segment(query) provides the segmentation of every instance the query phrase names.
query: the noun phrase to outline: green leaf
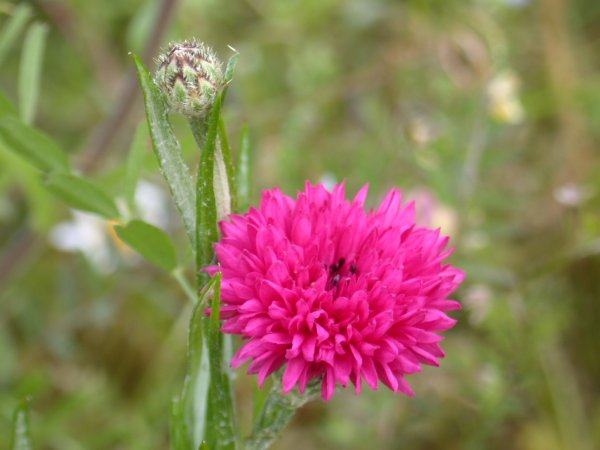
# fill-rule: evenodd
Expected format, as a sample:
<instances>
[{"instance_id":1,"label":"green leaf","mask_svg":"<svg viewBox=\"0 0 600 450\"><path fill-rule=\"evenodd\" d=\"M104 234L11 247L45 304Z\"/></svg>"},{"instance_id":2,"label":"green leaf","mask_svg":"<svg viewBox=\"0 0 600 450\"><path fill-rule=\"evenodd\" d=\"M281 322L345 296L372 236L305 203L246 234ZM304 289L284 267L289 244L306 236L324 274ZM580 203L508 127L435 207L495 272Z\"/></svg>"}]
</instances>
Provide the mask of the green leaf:
<instances>
[{"instance_id":1,"label":"green leaf","mask_svg":"<svg viewBox=\"0 0 600 450\"><path fill-rule=\"evenodd\" d=\"M130 146L126 166L126 170L123 190L125 198L130 208L134 209L134 199L138 181L141 170L144 157L144 153L146 148L147 130L146 124L140 123L136 129Z\"/></svg>"},{"instance_id":2,"label":"green leaf","mask_svg":"<svg viewBox=\"0 0 600 450\"><path fill-rule=\"evenodd\" d=\"M202 442L202 443L199 448L199 450L210 450L210 449L207 443L206 442Z\"/></svg>"},{"instance_id":3,"label":"green leaf","mask_svg":"<svg viewBox=\"0 0 600 450\"><path fill-rule=\"evenodd\" d=\"M133 220L125 226L114 226L115 230L121 239L133 249L150 262L163 270L170 271L174 270L177 265L176 251L169 236L162 230L148 223L138 220Z\"/></svg>"},{"instance_id":4,"label":"green leaf","mask_svg":"<svg viewBox=\"0 0 600 450\"><path fill-rule=\"evenodd\" d=\"M21 119L27 124L31 124L34 118L36 110L39 91L44 50L48 28L45 24L35 22L29 27L24 41L19 72L19 106Z\"/></svg>"},{"instance_id":5,"label":"green leaf","mask_svg":"<svg viewBox=\"0 0 600 450\"><path fill-rule=\"evenodd\" d=\"M18 406L13 415L13 422L12 439L11 450L30 450L33 448L30 434L28 405L27 405L26 401L22 401Z\"/></svg>"},{"instance_id":6,"label":"green leaf","mask_svg":"<svg viewBox=\"0 0 600 450\"><path fill-rule=\"evenodd\" d=\"M172 399L169 428L170 432L170 447L174 450L189 450L191 448L191 442L189 438L185 424L185 412L183 407L183 403L180 398L177 396Z\"/></svg>"},{"instance_id":7,"label":"green leaf","mask_svg":"<svg viewBox=\"0 0 600 450\"><path fill-rule=\"evenodd\" d=\"M238 159L236 179L237 183L237 188L238 212L242 212L248 209L250 200L251 184L251 140L249 134L248 127L244 126L241 133L241 141Z\"/></svg>"},{"instance_id":8,"label":"green leaf","mask_svg":"<svg viewBox=\"0 0 600 450\"><path fill-rule=\"evenodd\" d=\"M86 180L77 176L61 174L50 174L45 182L47 189L61 199L71 207L100 215L109 219L114 219L120 217L114 201L100 188Z\"/></svg>"},{"instance_id":9,"label":"green leaf","mask_svg":"<svg viewBox=\"0 0 600 450\"><path fill-rule=\"evenodd\" d=\"M0 94L0 117L5 116L16 116L17 114L16 108L13 105L8 99L1 91Z\"/></svg>"},{"instance_id":10,"label":"green leaf","mask_svg":"<svg viewBox=\"0 0 600 450\"><path fill-rule=\"evenodd\" d=\"M214 286L210 318L205 319L209 322L205 330L209 353L210 371L210 383L208 391L205 435L205 439L210 448L216 450L236 450L236 440L232 394L229 375L224 366L223 357L223 334L220 328L220 317L219 313L220 303L221 273L217 273L214 278L216 279Z\"/></svg>"},{"instance_id":11,"label":"green leaf","mask_svg":"<svg viewBox=\"0 0 600 450\"><path fill-rule=\"evenodd\" d=\"M193 310L188 332L188 345L187 362L188 368L181 397L183 416L183 420L176 420L175 425L177 435L182 435L187 437L189 443L186 448L196 448L203 442L206 420L207 397L210 380L210 372L208 351L204 337L207 319L204 312L208 305L207 299L220 274L210 279L199 295L198 301Z\"/></svg>"},{"instance_id":12,"label":"green leaf","mask_svg":"<svg viewBox=\"0 0 600 450\"><path fill-rule=\"evenodd\" d=\"M240 56L238 52L233 49L235 53L229 58L224 75L224 83L225 85L229 83L230 83L233 78L234 71Z\"/></svg>"},{"instance_id":13,"label":"green leaf","mask_svg":"<svg viewBox=\"0 0 600 450\"><path fill-rule=\"evenodd\" d=\"M201 269L211 264L214 256L213 245L218 239L216 205L213 180L214 180L214 163L222 96L222 93L217 96L209 118L205 143L198 168L197 187L197 222L196 226L197 234L197 243L196 260L198 272L198 285L202 286L208 278L207 274Z\"/></svg>"},{"instance_id":14,"label":"green leaf","mask_svg":"<svg viewBox=\"0 0 600 450\"><path fill-rule=\"evenodd\" d=\"M0 67L8 53L16 42L19 36L22 32L30 18L32 14L31 6L22 3L15 7L12 17L1 27L2 31L0 35Z\"/></svg>"},{"instance_id":15,"label":"green leaf","mask_svg":"<svg viewBox=\"0 0 600 450\"><path fill-rule=\"evenodd\" d=\"M0 138L5 142L9 149L20 155L41 171L48 172L52 171L57 172L69 172L69 164L67 155L54 141L44 134L24 124L15 117L5 116L0 118Z\"/></svg>"},{"instance_id":16,"label":"green leaf","mask_svg":"<svg viewBox=\"0 0 600 450\"><path fill-rule=\"evenodd\" d=\"M219 138L220 146L227 175L227 179L231 200L231 208L234 212L237 208L236 180L235 182L236 175L233 164L231 148L230 147L224 121L221 116L219 119Z\"/></svg>"},{"instance_id":17,"label":"green leaf","mask_svg":"<svg viewBox=\"0 0 600 450\"><path fill-rule=\"evenodd\" d=\"M138 57L133 54L133 59L144 98L146 116L155 154L157 158L161 172L168 185L178 210L182 218L186 231L194 249L196 248L196 208L194 186L187 166L183 159L180 145L168 120L168 108L163 95L154 82L151 75Z\"/></svg>"}]
</instances>

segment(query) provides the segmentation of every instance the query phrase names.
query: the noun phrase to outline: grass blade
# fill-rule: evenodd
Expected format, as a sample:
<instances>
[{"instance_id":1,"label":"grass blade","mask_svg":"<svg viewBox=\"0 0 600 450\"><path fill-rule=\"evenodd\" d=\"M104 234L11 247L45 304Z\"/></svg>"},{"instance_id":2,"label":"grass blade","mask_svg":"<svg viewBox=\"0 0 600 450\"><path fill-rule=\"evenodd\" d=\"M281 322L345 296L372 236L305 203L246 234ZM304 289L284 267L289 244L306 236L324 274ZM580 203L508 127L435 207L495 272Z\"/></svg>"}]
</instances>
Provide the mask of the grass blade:
<instances>
[{"instance_id":1,"label":"grass blade","mask_svg":"<svg viewBox=\"0 0 600 450\"><path fill-rule=\"evenodd\" d=\"M151 75L138 57L133 54L133 58L141 88L143 92L148 126L153 144L153 148L158 161L161 172L167 183L182 219L193 249L196 249L196 207L194 187L189 170L182 156L181 147L168 120L168 108L163 95L154 82Z\"/></svg>"},{"instance_id":2,"label":"grass blade","mask_svg":"<svg viewBox=\"0 0 600 450\"><path fill-rule=\"evenodd\" d=\"M29 124L33 122L35 116L40 85L44 50L48 29L47 25L36 22L31 25L28 30L25 37L21 59L19 73L19 84L18 82L20 116L24 123Z\"/></svg>"},{"instance_id":3,"label":"grass blade","mask_svg":"<svg viewBox=\"0 0 600 450\"><path fill-rule=\"evenodd\" d=\"M13 426L11 450L29 450L33 449L31 440L29 422L29 413L26 401L22 401L18 406L13 415Z\"/></svg>"},{"instance_id":4,"label":"grass blade","mask_svg":"<svg viewBox=\"0 0 600 450\"><path fill-rule=\"evenodd\" d=\"M32 14L32 11L29 5L22 3L16 7L12 16L7 23L2 26L2 31L0 35L0 66L24 29Z\"/></svg>"},{"instance_id":5,"label":"grass blade","mask_svg":"<svg viewBox=\"0 0 600 450\"><path fill-rule=\"evenodd\" d=\"M251 181L251 169L250 165L251 159L251 140L249 134L248 127L244 126L241 133L241 141L238 159L236 179L237 185L236 185L238 208L237 212L243 212L247 210L250 203Z\"/></svg>"}]
</instances>

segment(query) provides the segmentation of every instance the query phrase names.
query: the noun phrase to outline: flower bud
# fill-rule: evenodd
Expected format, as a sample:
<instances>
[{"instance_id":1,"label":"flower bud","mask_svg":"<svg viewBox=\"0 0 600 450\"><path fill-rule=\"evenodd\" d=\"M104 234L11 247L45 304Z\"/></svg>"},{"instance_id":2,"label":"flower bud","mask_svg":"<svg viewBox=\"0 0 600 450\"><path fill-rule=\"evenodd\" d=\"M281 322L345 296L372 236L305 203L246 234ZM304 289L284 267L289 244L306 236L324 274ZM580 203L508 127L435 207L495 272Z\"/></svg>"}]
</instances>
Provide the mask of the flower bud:
<instances>
[{"instance_id":1,"label":"flower bud","mask_svg":"<svg viewBox=\"0 0 600 450\"><path fill-rule=\"evenodd\" d=\"M158 67L155 77L155 81L165 95L171 109L188 117L204 117L210 109L223 82L223 73L222 66L212 49L202 43L195 40L187 41L180 43L171 43L167 52L159 56L157 60Z\"/></svg>"}]
</instances>

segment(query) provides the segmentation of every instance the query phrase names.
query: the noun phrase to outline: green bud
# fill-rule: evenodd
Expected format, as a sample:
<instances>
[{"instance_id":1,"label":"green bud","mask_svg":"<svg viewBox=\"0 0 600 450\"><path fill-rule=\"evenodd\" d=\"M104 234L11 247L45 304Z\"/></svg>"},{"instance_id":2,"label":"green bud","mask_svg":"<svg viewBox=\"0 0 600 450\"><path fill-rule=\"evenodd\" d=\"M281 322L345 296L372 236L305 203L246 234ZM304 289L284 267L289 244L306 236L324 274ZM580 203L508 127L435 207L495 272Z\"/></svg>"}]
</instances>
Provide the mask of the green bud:
<instances>
[{"instance_id":1,"label":"green bud","mask_svg":"<svg viewBox=\"0 0 600 450\"><path fill-rule=\"evenodd\" d=\"M214 102L217 94L223 83L223 74L222 65L211 48L195 40L169 44L168 51L157 58L158 68L155 77L156 82L166 96L168 103L172 110L189 117L201 117L207 114Z\"/></svg>"}]
</instances>

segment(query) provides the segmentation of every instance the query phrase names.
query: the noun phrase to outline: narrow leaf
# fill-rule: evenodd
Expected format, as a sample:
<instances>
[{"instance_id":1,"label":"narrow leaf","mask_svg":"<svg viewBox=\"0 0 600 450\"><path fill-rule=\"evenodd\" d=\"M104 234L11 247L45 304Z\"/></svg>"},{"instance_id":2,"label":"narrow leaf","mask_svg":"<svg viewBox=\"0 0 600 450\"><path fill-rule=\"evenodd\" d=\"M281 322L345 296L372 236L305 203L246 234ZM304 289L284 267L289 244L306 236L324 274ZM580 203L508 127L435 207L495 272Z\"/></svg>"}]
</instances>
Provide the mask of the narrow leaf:
<instances>
[{"instance_id":1,"label":"narrow leaf","mask_svg":"<svg viewBox=\"0 0 600 450\"><path fill-rule=\"evenodd\" d=\"M231 198L231 210L235 211L237 208L236 181L235 180L236 176L233 164L231 148L230 147L224 121L221 116L219 119L219 141L227 176L227 181Z\"/></svg>"},{"instance_id":2,"label":"narrow leaf","mask_svg":"<svg viewBox=\"0 0 600 450\"><path fill-rule=\"evenodd\" d=\"M229 58L224 75L224 84L226 84L230 83L233 78L234 71L240 56L238 52L234 50L236 52Z\"/></svg>"},{"instance_id":3,"label":"narrow leaf","mask_svg":"<svg viewBox=\"0 0 600 450\"><path fill-rule=\"evenodd\" d=\"M154 152L157 158L161 172L168 185L178 210L182 218L186 231L194 249L196 248L196 208L194 187L188 167L183 159L181 147L168 120L168 108L163 95L154 82L151 75L138 57L133 54L133 58L141 88L143 92L147 121L153 145Z\"/></svg>"},{"instance_id":4,"label":"narrow leaf","mask_svg":"<svg viewBox=\"0 0 600 450\"><path fill-rule=\"evenodd\" d=\"M3 62L8 53L11 49L24 29L32 14L31 7L24 3L22 3L15 7L12 17L2 27L2 31L0 34L0 66Z\"/></svg>"},{"instance_id":5,"label":"narrow leaf","mask_svg":"<svg viewBox=\"0 0 600 450\"><path fill-rule=\"evenodd\" d=\"M172 399L169 425L170 439L170 447L174 450L189 450L191 448L191 442L187 433L187 429L185 423L185 415L183 407L183 403L180 398L177 396Z\"/></svg>"},{"instance_id":6,"label":"narrow leaf","mask_svg":"<svg viewBox=\"0 0 600 450\"><path fill-rule=\"evenodd\" d=\"M15 108L5 95L1 92L0 93L0 117L8 115L9 116L16 116L17 114L16 108Z\"/></svg>"},{"instance_id":7,"label":"narrow leaf","mask_svg":"<svg viewBox=\"0 0 600 450\"><path fill-rule=\"evenodd\" d=\"M203 442L206 420L206 406L210 375L208 352L204 337L207 318L204 313L209 304L207 299L217 280L217 276L210 279L200 294L198 301L192 313L188 333L188 345L187 360L188 368L181 398L184 420L177 422L177 433L186 436L190 444L185 448L196 448Z\"/></svg>"},{"instance_id":8,"label":"narrow leaf","mask_svg":"<svg viewBox=\"0 0 600 450\"><path fill-rule=\"evenodd\" d=\"M29 413L26 401L22 401L18 406L13 415L13 422L12 439L11 450L29 450L33 449L31 440L29 422Z\"/></svg>"},{"instance_id":9,"label":"narrow leaf","mask_svg":"<svg viewBox=\"0 0 600 450\"><path fill-rule=\"evenodd\" d=\"M197 233L197 247L196 258L198 273L198 285L202 286L208 278L207 274L201 269L211 264L214 256L213 245L217 240L218 234L216 220L216 206L214 188L214 162L222 95L221 93L217 98L212 109L208 124L205 143L199 164L197 182L197 210L198 214L196 227Z\"/></svg>"},{"instance_id":10,"label":"narrow leaf","mask_svg":"<svg viewBox=\"0 0 600 450\"><path fill-rule=\"evenodd\" d=\"M122 240L147 260L158 267L166 271L173 271L177 265L177 258L175 248L169 236L162 230L148 223L138 220L133 220L125 226L114 226L115 230Z\"/></svg>"},{"instance_id":11,"label":"narrow leaf","mask_svg":"<svg viewBox=\"0 0 600 450\"><path fill-rule=\"evenodd\" d=\"M147 126L141 122L136 129L129 149L126 165L126 170L123 190L125 198L129 206L133 209L134 205L135 194L144 157L144 152L146 148L147 130Z\"/></svg>"},{"instance_id":12,"label":"narrow leaf","mask_svg":"<svg viewBox=\"0 0 600 450\"><path fill-rule=\"evenodd\" d=\"M47 189L61 199L71 207L100 215L109 219L114 219L119 217L119 213L113 200L100 188L85 179L71 175L59 174L50 174L45 182Z\"/></svg>"},{"instance_id":13,"label":"narrow leaf","mask_svg":"<svg viewBox=\"0 0 600 450\"><path fill-rule=\"evenodd\" d=\"M216 280L213 292L213 300L211 306L211 314L205 330L209 353L210 369L210 383L208 392L205 439L210 448L214 450L236 450L236 440L232 394L229 377L225 369L223 361L223 335L220 329L220 319L219 315L220 301L221 273L214 275Z\"/></svg>"},{"instance_id":14,"label":"narrow leaf","mask_svg":"<svg viewBox=\"0 0 600 450\"><path fill-rule=\"evenodd\" d=\"M244 126L242 130L240 149L238 159L236 179L237 183L237 190L238 212L242 212L247 210L249 206L251 187L251 140L249 134L248 127Z\"/></svg>"},{"instance_id":15,"label":"narrow leaf","mask_svg":"<svg viewBox=\"0 0 600 450\"><path fill-rule=\"evenodd\" d=\"M19 74L19 107L21 119L28 124L32 123L36 112L41 76L43 56L48 28L45 24L35 22L30 26L25 37L21 58Z\"/></svg>"},{"instance_id":16,"label":"narrow leaf","mask_svg":"<svg viewBox=\"0 0 600 450\"><path fill-rule=\"evenodd\" d=\"M67 155L54 141L44 134L24 124L14 117L6 116L0 118L0 137L12 151L20 155L41 171L69 172L69 164Z\"/></svg>"}]
</instances>

